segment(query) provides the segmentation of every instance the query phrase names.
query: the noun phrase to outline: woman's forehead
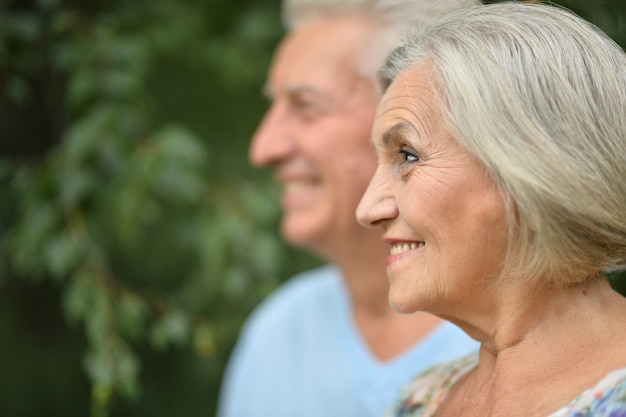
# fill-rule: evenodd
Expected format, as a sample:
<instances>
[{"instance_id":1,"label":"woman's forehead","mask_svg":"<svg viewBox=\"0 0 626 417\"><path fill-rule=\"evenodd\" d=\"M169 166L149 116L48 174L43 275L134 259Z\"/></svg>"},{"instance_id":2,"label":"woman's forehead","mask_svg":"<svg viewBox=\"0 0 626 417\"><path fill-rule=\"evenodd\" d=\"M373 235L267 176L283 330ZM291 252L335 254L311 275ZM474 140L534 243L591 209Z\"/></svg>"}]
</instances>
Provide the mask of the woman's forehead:
<instances>
[{"instance_id":1,"label":"woman's forehead","mask_svg":"<svg viewBox=\"0 0 626 417\"><path fill-rule=\"evenodd\" d=\"M438 123L440 116L434 98L434 90L428 68L423 65L419 65L410 68L399 74L386 91L381 100L379 105L376 120L375 127L380 135L390 129L396 130L400 128L404 130L408 127L420 128Z\"/></svg>"}]
</instances>

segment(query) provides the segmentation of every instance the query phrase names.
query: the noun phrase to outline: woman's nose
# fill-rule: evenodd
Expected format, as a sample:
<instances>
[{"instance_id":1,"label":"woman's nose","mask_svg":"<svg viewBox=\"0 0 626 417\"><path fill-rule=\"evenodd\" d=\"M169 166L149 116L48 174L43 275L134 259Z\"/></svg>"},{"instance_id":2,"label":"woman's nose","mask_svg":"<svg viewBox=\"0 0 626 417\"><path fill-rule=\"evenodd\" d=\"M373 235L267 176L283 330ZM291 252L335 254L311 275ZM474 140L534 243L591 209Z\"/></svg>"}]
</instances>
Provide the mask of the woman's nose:
<instances>
[{"instance_id":1,"label":"woman's nose","mask_svg":"<svg viewBox=\"0 0 626 417\"><path fill-rule=\"evenodd\" d=\"M395 199L392 192L393 191L391 178L385 175L379 166L371 180L357 208L356 213L357 220L362 226L370 228L377 227L383 227L392 220L398 216L398 210Z\"/></svg>"}]
</instances>

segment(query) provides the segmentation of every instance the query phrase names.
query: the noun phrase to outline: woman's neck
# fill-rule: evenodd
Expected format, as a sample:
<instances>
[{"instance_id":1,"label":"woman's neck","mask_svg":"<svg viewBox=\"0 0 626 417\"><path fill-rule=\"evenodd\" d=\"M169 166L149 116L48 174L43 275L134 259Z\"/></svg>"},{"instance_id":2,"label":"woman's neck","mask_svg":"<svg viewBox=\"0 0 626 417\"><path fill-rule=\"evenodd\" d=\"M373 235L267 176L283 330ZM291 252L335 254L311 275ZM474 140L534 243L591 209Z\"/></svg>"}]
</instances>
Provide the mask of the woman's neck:
<instances>
[{"instance_id":1,"label":"woman's neck","mask_svg":"<svg viewBox=\"0 0 626 417\"><path fill-rule=\"evenodd\" d=\"M614 291L606 281L602 280L564 289L546 289L527 294L522 290L514 296L500 300L500 308L495 311L491 320L485 320L489 325L481 329L482 345L478 367L459 382L442 408L442 416L459 415L461 402L476 401L465 405L465 416L544 416L554 412L585 390L593 386L612 370L626 367L626 340L616 335L616 330L626 326L626 299ZM529 410L528 398L536 398L532 405L537 409ZM550 386L549 393L545 392L545 386Z\"/></svg>"}]
</instances>

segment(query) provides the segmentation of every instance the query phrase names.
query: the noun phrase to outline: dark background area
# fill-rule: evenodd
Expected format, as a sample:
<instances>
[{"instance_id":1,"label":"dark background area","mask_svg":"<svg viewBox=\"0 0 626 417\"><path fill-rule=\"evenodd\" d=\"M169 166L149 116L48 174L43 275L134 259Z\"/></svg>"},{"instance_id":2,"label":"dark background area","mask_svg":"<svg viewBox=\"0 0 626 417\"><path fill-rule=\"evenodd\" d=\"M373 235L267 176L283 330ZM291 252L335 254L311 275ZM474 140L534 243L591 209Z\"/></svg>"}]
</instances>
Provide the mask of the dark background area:
<instances>
[{"instance_id":1,"label":"dark background area","mask_svg":"<svg viewBox=\"0 0 626 417\"><path fill-rule=\"evenodd\" d=\"M268 172L251 168L247 159L247 144L266 107L261 91L272 52L282 34L278 0L202 0L0 0L0 416L213 416L222 370L243 321L252 308L292 273L318 264L319 260L286 246L278 236L277 190ZM622 46L626 45L626 6L622 0L602 1L558 1L600 26ZM624 277L616 277L615 286L625 291Z\"/></svg>"}]
</instances>

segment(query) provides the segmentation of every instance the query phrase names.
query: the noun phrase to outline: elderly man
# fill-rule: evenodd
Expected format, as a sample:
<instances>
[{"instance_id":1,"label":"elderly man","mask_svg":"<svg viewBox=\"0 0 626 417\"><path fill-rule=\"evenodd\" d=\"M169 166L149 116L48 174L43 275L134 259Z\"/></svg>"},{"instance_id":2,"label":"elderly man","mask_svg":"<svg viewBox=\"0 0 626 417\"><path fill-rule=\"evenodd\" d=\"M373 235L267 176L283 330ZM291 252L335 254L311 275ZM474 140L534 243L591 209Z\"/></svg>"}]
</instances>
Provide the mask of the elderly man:
<instances>
[{"instance_id":1,"label":"elderly man","mask_svg":"<svg viewBox=\"0 0 626 417\"><path fill-rule=\"evenodd\" d=\"M377 105L381 94L376 75L387 54L405 38L408 25L421 26L449 11L477 3L470 0L453 0L433 2L429 0L353 1L319 0L286 0L284 11L288 32L276 52L266 86L271 106L252 141L249 155L254 165L274 168L278 181L284 185L282 235L291 244L307 249L328 261L329 265L293 277L259 306L245 325L228 367L223 386L218 413L220 417L334 417L379 416L392 404L400 388L424 367L477 350L478 344L453 325L429 314L400 315L391 309L387 300L389 283L386 274L386 260L390 250L381 241L380 232L360 227L355 218L356 207L376 167L376 158L369 140Z\"/></svg>"}]
</instances>

